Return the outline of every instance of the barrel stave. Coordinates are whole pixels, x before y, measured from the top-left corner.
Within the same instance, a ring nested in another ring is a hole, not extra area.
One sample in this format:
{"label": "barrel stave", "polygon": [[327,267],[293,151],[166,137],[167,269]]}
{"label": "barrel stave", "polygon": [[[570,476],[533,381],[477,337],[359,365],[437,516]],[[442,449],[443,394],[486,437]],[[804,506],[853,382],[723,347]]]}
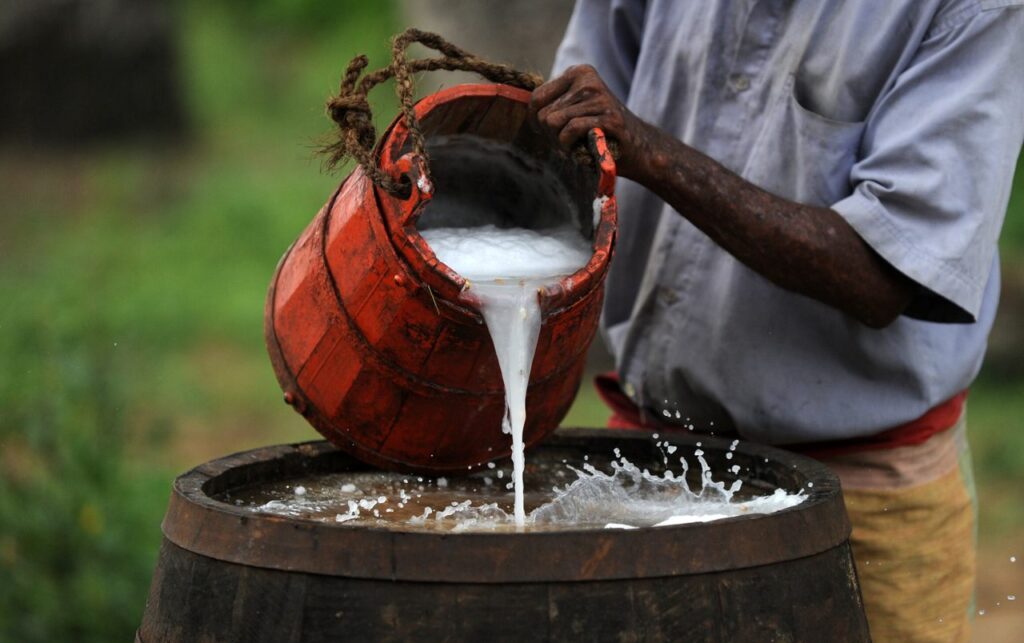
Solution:
{"label": "barrel stave", "polygon": [[608,581],[494,584],[409,582],[351,578],[248,567],[194,554],[165,540],[139,635],[142,641],[335,641],[482,640],[505,641],[544,640],[687,641],[734,642],[839,640],[850,643],[869,640],[848,543],[802,559],[758,567],[694,575]]}

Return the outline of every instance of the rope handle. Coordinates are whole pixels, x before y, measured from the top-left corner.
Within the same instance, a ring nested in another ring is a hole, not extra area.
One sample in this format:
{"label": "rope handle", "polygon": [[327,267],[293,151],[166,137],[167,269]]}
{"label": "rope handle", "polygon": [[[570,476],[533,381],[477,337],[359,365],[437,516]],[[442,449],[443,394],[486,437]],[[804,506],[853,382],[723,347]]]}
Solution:
{"label": "rope handle", "polygon": [[[327,167],[332,169],[350,157],[355,159],[375,184],[391,194],[400,195],[407,192],[407,187],[395,180],[378,166],[373,157],[377,136],[366,94],[377,85],[391,78],[395,78],[395,90],[406,125],[411,137],[414,152],[423,160],[423,171],[430,180],[429,159],[425,149],[425,140],[414,111],[413,75],[420,72],[441,70],[474,72],[495,83],[506,84],[531,91],[543,83],[543,78],[537,74],[519,71],[508,65],[488,62],[452,44],[437,34],[410,27],[392,39],[392,64],[362,76],[369,62],[365,55],[358,55],[349,62],[340,85],[339,93],[327,102],[327,112],[338,128],[338,138],[322,150],[327,156]],[[406,50],[411,43],[418,43],[441,54],[437,57],[407,60]],[[584,145],[573,152],[578,161],[593,164],[593,158]],[[610,143],[613,157],[617,151]]]}

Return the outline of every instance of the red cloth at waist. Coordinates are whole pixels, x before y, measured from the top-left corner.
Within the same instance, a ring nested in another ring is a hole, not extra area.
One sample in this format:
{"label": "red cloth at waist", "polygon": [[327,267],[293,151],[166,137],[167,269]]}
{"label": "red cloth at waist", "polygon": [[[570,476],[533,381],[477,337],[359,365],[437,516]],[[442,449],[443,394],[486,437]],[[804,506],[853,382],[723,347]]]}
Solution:
{"label": "red cloth at waist", "polygon": [[[918,418],[906,423],[870,436],[823,442],[779,445],[783,448],[819,458],[878,449],[885,449],[920,444],[932,436],[953,427],[961,415],[969,391],[965,390],[948,400],[934,407]],[[682,430],[683,427],[662,422],[655,416],[641,413],[640,408],[621,390],[617,373],[605,373],[595,376],[594,384],[599,396],[612,412],[607,424],[609,428],[623,429]]]}

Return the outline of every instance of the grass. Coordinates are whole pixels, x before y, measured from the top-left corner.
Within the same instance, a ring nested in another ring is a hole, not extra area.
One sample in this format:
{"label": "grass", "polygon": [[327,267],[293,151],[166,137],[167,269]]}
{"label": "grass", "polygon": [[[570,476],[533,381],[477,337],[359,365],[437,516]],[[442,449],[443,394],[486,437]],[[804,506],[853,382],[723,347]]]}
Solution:
{"label": "grass", "polygon": [[[213,456],[276,441],[313,438],[313,432],[283,405],[262,346],[262,300],[276,260],[328,196],[339,178],[320,173],[315,143],[329,128],[321,110],[349,56],[367,51],[378,65],[385,61],[396,20],[389,3],[334,7],[331,20],[306,21],[290,14],[292,4],[263,1],[264,11],[250,12],[248,3],[188,3],[181,12],[183,70],[193,122],[193,136],[174,148],[145,146],[99,148],[56,156],[17,149],[0,155],[0,357],[0,595],[0,641],[129,640],[140,619],[154,563],[170,482],[179,471]],[[381,122],[394,111],[383,101]]]}
{"label": "grass", "polygon": [[[366,51],[374,67],[387,61],[389,36],[399,29],[396,13],[389,3],[269,0],[204,2],[184,2],[180,17],[184,77],[193,130],[190,138],[171,148],[150,145],[98,148],[58,155],[19,150],[0,153],[0,479],[0,641],[69,640],[102,641],[130,639],[140,617],[160,538],[159,527],[173,475],[212,457],[264,444],[315,438],[313,430],[283,405],[262,345],[262,297],[277,259],[328,197],[340,177],[322,174],[313,147],[329,126],[321,110],[349,56]],[[1024,530],[1024,381],[983,377],[971,395],[970,420],[983,500],[983,533],[1001,537]],[[1010,267],[1024,265],[1024,190],[1015,192],[1002,246]],[[565,424],[601,425],[607,416],[587,382]],[[395,113],[387,88],[372,96],[381,124]]]}
{"label": "grass", "polygon": [[999,381],[983,376],[973,388],[968,401],[968,425],[979,495],[980,513],[979,536],[981,542],[998,542],[1009,537],[1020,537],[1024,531],[1024,380]]}

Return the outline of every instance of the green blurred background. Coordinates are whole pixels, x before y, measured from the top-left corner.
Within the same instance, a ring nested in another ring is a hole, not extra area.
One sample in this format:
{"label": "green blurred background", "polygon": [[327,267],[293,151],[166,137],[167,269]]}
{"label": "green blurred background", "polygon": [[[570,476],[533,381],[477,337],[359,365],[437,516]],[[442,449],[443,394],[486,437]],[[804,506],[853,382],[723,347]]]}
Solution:
{"label": "green blurred background", "polygon": [[[182,119],[161,136],[124,137],[66,145],[0,138],[0,641],[130,640],[141,616],[160,538],[160,524],[173,476],[207,459],[265,444],[317,438],[311,427],[284,405],[262,345],[263,296],[277,260],[325,201],[342,176],[323,173],[314,148],[330,130],[322,108],[349,57],[364,51],[374,66],[386,64],[390,36],[409,24],[424,24],[424,4],[313,0],[194,0],[171,4],[167,12]],[[1004,300],[987,365],[971,394],[969,421],[981,500],[980,537],[982,552],[979,601],[994,632],[1024,628],[1020,604],[1005,601],[1006,593],[1024,593],[1021,571],[1007,560],[1024,557],[1024,219],[1024,179],[1020,171],[1003,234]],[[606,415],[586,385],[565,423],[597,426]],[[446,36],[471,48],[481,35],[465,26],[440,24]],[[394,114],[394,97],[384,88],[373,97],[379,126]],[[556,34],[571,2],[557,2]],[[448,80],[419,86],[431,92]],[[545,2],[533,2],[535,11],[550,11]],[[0,19],[0,62],[3,58],[3,23]]]}

